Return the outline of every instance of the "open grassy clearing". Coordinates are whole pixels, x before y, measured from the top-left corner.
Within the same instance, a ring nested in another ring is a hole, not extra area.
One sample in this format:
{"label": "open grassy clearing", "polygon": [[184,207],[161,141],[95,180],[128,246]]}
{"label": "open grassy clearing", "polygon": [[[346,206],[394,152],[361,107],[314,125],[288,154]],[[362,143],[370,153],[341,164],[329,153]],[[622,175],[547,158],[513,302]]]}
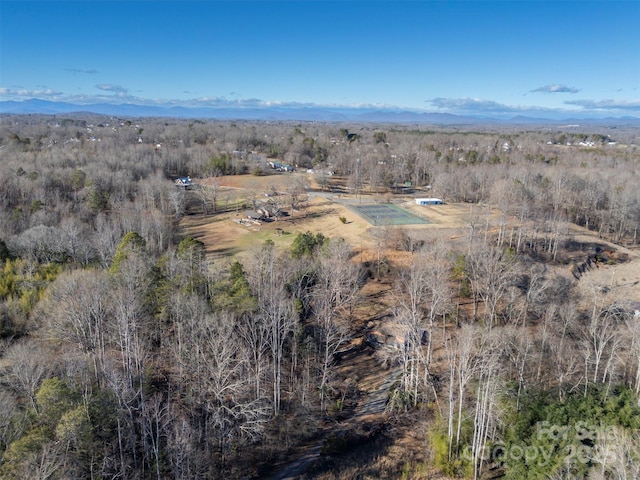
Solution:
{"label": "open grassy clearing", "polygon": [[[331,238],[342,238],[350,244],[363,261],[378,255],[376,241],[373,234],[374,226],[351,208],[362,208],[378,202],[387,202],[390,198],[377,195],[366,195],[330,194],[313,189],[313,176],[305,174],[288,174],[268,176],[228,176],[219,178],[221,196],[232,192],[234,196],[246,199],[243,204],[248,205],[248,196],[257,191],[261,199],[265,193],[273,190],[284,191],[294,178],[303,178],[309,187],[307,201],[292,214],[274,221],[256,223],[245,226],[236,222],[244,216],[244,208],[207,215],[200,213],[189,214],[181,220],[181,227],[185,233],[204,242],[209,255],[214,258],[236,255],[245,256],[247,251],[269,239],[279,248],[287,249],[297,234],[306,232],[319,233]],[[432,206],[417,206],[410,197],[393,198],[405,210],[411,213],[417,220],[424,219],[425,224],[412,224],[397,226],[380,224],[377,228],[400,228],[408,230],[423,229],[435,230],[448,229],[450,239],[459,238],[466,233],[465,228],[472,216],[487,216],[486,209],[466,204],[452,204]],[[381,203],[385,211],[398,207]],[[207,186],[212,180],[204,178],[201,183]],[[345,217],[346,223],[340,222],[340,217]],[[498,213],[491,211],[489,215],[494,216]]]}
{"label": "open grassy clearing", "polygon": [[[317,198],[310,201],[299,211],[290,216],[276,221],[255,223],[247,225],[236,223],[242,216],[242,212],[227,212],[209,216],[191,215],[184,218],[181,225],[186,234],[198,239],[204,243],[208,254],[213,258],[237,255],[242,257],[254,247],[262,245],[267,240],[272,240],[279,249],[287,249],[297,234],[306,232],[319,233],[332,238],[339,237],[345,238],[353,245],[367,241],[367,223],[343,206],[322,198]],[[347,217],[347,223],[343,224],[338,218],[342,216]]]}

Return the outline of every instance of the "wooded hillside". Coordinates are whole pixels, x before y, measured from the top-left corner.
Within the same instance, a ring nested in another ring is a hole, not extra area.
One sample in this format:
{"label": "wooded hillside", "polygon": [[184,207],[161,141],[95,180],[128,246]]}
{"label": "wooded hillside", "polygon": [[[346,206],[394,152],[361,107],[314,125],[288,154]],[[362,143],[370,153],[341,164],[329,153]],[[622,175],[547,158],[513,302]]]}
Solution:
{"label": "wooded hillside", "polygon": [[[132,119],[85,115],[63,116],[5,115],[0,120],[0,475],[5,479],[399,478],[639,478],[640,470],[640,133],[624,127],[499,128],[418,128],[400,125],[192,121],[169,119]],[[432,222],[424,225],[369,224],[349,207],[368,203],[401,205]],[[439,197],[445,205],[418,207],[414,198]]]}

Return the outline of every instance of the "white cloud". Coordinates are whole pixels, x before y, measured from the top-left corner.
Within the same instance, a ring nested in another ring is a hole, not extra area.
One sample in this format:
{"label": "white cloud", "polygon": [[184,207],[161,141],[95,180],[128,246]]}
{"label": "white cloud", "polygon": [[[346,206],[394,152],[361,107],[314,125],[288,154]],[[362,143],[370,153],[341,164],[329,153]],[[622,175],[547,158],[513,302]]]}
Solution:
{"label": "white cloud", "polygon": [[532,105],[513,105],[487,99],[466,97],[450,98],[439,97],[426,100],[423,108],[405,108],[387,104],[364,103],[320,104],[273,99],[243,98],[236,92],[229,92],[227,96],[203,96],[186,99],[160,99],[144,98],[133,94],[128,88],[115,84],[99,84],[95,86],[100,92],[92,95],[82,94],[66,94],[46,87],[31,89],[17,87],[11,88],[0,87],[1,100],[22,100],[36,98],[65,102],[80,105],[103,103],[117,104],[126,103],[145,106],[199,108],[209,108],[264,109],[269,108],[290,109],[321,108],[339,109],[350,113],[358,110],[403,111],[412,111],[417,113],[440,112],[462,115],[483,116],[508,119],[517,116],[523,116],[543,118],[597,117],[623,115],[640,116],[640,100],[577,100],[565,101],[554,107],[544,107]]}
{"label": "white cloud", "polygon": [[636,101],[630,101],[606,99],[607,100],[581,100],[565,101],[566,104],[577,106],[588,110],[611,111],[613,112],[618,111],[626,111],[629,113],[640,114],[640,100]]}
{"label": "white cloud", "polygon": [[575,108],[560,108],[544,107],[532,105],[511,105],[485,99],[464,97],[460,98],[443,98],[439,97],[426,101],[433,107],[442,112],[462,115],[483,116],[509,118],[516,116],[523,116],[541,118],[561,118],[571,116],[579,113],[583,116],[589,113],[585,110],[579,110]]}
{"label": "white cloud", "polygon": [[37,97],[53,97],[58,96],[62,94],[62,92],[47,88],[39,89],[35,90],[25,89],[17,88],[19,89],[0,88],[0,95],[18,97],[26,97],[30,98]]}
{"label": "white cloud", "polygon": [[118,85],[108,84],[100,84],[96,85],[96,89],[97,88],[104,91],[113,92],[119,95],[127,95],[129,90],[126,88]]}
{"label": "white cloud", "polygon": [[439,97],[428,101],[434,107],[447,110],[473,112],[491,112],[510,113],[522,111],[522,107],[516,107],[500,103],[490,100],[475,98],[469,98],[465,97],[461,98],[443,98]]}
{"label": "white cloud", "polygon": [[72,72],[72,73],[91,74],[95,74],[99,73],[98,70],[92,69],[88,69],[70,68],[66,68],[65,71]]}
{"label": "white cloud", "polygon": [[549,94],[558,93],[569,93],[573,94],[578,92],[581,90],[566,85],[560,84],[552,84],[540,87],[539,87],[530,91],[532,93],[545,93]]}

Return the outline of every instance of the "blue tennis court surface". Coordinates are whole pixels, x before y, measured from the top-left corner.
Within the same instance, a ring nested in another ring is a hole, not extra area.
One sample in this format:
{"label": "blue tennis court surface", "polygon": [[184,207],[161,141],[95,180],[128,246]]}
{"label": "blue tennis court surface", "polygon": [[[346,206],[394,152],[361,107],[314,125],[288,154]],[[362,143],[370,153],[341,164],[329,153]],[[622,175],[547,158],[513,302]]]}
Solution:
{"label": "blue tennis court surface", "polygon": [[367,205],[352,205],[349,207],[374,226],[397,225],[422,224],[426,224],[431,223],[427,220],[415,215],[408,211],[394,204],[371,204]]}

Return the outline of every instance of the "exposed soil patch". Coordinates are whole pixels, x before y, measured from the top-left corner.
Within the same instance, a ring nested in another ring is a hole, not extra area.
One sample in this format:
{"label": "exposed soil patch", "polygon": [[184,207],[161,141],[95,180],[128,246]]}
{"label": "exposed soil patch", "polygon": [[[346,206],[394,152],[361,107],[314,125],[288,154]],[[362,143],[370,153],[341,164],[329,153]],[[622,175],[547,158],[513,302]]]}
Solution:
{"label": "exposed soil patch", "polygon": [[[631,249],[600,239],[594,234],[579,227],[571,227],[571,242],[568,246],[575,245],[583,246],[575,261],[570,268],[574,265],[586,265],[580,276],[578,286],[590,298],[593,294],[594,289],[606,294],[608,303],[619,302],[625,304],[640,304],[640,249]],[[593,258],[589,264],[588,257]]]}

